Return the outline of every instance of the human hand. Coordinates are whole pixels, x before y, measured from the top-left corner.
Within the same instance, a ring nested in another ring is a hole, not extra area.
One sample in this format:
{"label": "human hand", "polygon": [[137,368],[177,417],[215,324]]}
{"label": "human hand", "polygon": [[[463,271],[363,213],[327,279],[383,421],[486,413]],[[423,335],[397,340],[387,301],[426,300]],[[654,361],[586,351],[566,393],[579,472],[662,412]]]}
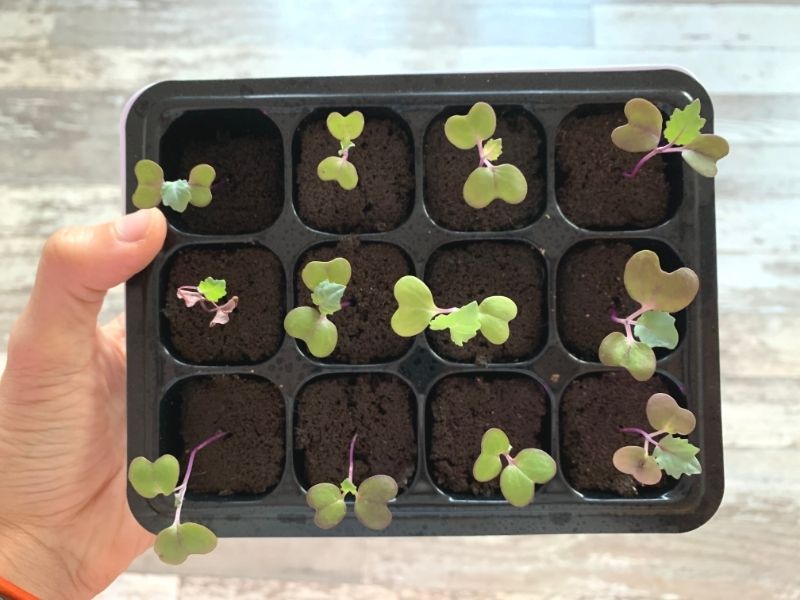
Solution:
{"label": "human hand", "polygon": [[122,315],[105,327],[98,327],[97,318],[107,290],[125,281],[150,263],[162,246],[166,232],[165,216],[157,209],[137,211],[111,224],[63,229],[47,240],[28,305],[13,328],[9,342],[7,364],[0,386],[0,575],[31,593],[46,599],[92,597],[109,585],[154,539],[132,517],[126,498],[125,326]]}

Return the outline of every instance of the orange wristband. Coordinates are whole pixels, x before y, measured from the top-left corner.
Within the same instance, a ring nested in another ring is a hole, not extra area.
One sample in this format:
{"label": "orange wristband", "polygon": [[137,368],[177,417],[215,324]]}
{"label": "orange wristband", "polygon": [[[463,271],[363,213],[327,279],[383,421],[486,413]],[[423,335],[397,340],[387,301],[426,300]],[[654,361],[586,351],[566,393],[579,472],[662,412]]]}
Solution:
{"label": "orange wristband", "polygon": [[5,600],[39,600],[37,597],[23,590],[0,576],[0,599]]}

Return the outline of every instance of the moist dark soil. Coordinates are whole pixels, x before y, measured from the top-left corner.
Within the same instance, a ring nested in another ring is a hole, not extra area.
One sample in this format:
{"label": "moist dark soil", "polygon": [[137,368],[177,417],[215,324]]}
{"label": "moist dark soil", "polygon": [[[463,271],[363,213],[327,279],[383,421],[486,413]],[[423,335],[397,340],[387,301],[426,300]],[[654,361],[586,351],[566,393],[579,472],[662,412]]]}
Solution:
{"label": "moist dark soil", "polygon": [[669,393],[681,403],[681,398],[677,397],[668,382],[657,374],[646,382],[636,382],[626,371],[614,371],[584,376],[570,383],[562,396],[560,412],[561,430],[561,464],[568,482],[580,492],[605,492],[627,497],[637,496],[644,489],[667,489],[674,480],[665,475],[657,486],[641,486],[630,476],[620,472],[613,466],[612,459],[614,452],[624,446],[641,444],[642,440],[639,436],[620,432],[621,427],[634,427],[652,431],[646,416],[646,404],[651,395],[658,393]]}
{"label": "moist dark soil", "polygon": [[197,453],[189,485],[189,492],[225,495],[236,494],[262,494],[276,486],[283,472],[285,456],[285,406],[283,397],[275,385],[261,378],[233,376],[195,377],[182,383],[171,395],[168,422],[163,425],[167,431],[179,428],[181,444],[179,448],[171,449],[180,459],[183,473],[191,449],[219,431],[230,432],[229,436],[210,445]]}
{"label": "moist dark soil", "polygon": [[367,112],[363,133],[354,141],[355,147],[350,150],[349,159],[358,171],[358,184],[354,190],[343,190],[336,181],[321,181],[317,174],[317,166],[324,158],[337,155],[340,143],[328,132],[326,124],[327,111],[313,116],[310,121],[303,125],[297,135],[296,207],[298,215],[305,224],[317,230],[336,233],[359,233],[388,231],[397,227],[407,219],[413,206],[415,183],[413,149],[410,134],[398,118],[372,117]]}
{"label": "moist dark soil", "polygon": [[165,213],[176,226],[189,232],[205,234],[242,234],[260,231],[275,223],[284,204],[283,145],[279,130],[259,111],[232,110],[227,111],[194,111],[179,119],[173,124],[163,138],[161,148],[163,166],[167,180],[188,179],[190,170],[197,164],[206,163],[214,167],[217,175],[212,188],[212,203],[203,209],[191,206],[182,214],[165,207]]}
{"label": "moist dark soil", "polygon": [[[537,122],[527,113],[518,108],[497,109],[497,128],[493,138],[502,138],[503,152],[496,164],[513,164],[521,170],[527,180],[528,196],[518,205],[511,205],[497,199],[484,209],[474,209],[466,204],[463,197],[463,186],[468,176],[478,165],[478,149],[466,151],[458,149],[447,140],[444,133],[444,124],[450,113],[433,120],[425,136],[425,204],[432,219],[444,228],[461,231],[493,231],[517,229],[532,223],[543,210],[545,202],[545,178],[543,134]],[[466,110],[451,114],[465,114]]]}
{"label": "moist dark soil", "polygon": [[538,251],[527,243],[480,241],[449,245],[437,250],[431,258],[426,269],[425,280],[432,291],[437,306],[444,308],[464,305],[474,300],[479,302],[490,296],[502,295],[511,298],[518,306],[518,315],[510,324],[510,336],[506,343],[498,346],[489,343],[480,332],[460,348],[451,341],[449,331],[427,331],[429,342],[436,352],[449,360],[482,364],[494,362],[514,362],[530,358],[539,351],[546,339],[546,276],[542,258]]}
{"label": "moist dark soil", "polygon": [[360,243],[357,238],[347,238],[335,245],[318,246],[307,252],[298,262],[298,271],[295,277],[295,289],[298,305],[312,305],[310,292],[302,282],[301,275],[302,268],[310,261],[328,261],[338,257],[346,258],[352,266],[352,276],[342,300],[350,305],[328,317],[337,326],[338,342],[331,361],[356,364],[385,362],[402,356],[412,345],[413,339],[400,337],[392,331],[390,324],[396,305],[393,295],[393,288],[396,281],[404,275],[413,274],[413,267],[404,252],[395,246],[383,243]]}
{"label": "moist dark soil", "polygon": [[[283,338],[283,319],[285,315],[285,279],[280,263],[273,253],[263,247],[247,246],[206,247],[191,248],[179,251],[168,267],[164,290],[164,330],[167,342],[178,358],[191,363],[204,364],[252,364],[265,360],[277,351]],[[221,302],[237,295],[240,301],[225,325],[208,326],[214,314],[206,312],[199,304],[189,309],[176,295],[177,288],[184,285],[195,286],[208,276],[226,280],[228,294]]]}
{"label": "moist dark soil", "polygon": [[499,491],[499,479],[486,483],[479,483],[472,478],[472,467],[479,454],[482,436],[489,428],[498,427],[507,434],[515,452],[525,448],[542,448],[547,442],[547,398],[541,386],[529,377],[508,375],[455,375],[444,379],[435,386],[430,399],[431,437],[429,462],[432,476],[437,485],[446,492],[479,496],[497,495]]}
{"label": "moist dark soil", "polygon": [[295,444],[295,460],[299,480],[306,488],[321,482],[339,483],[348,476],[348,450],[352,437],[356,434],[354,482],[358,485],[369,476],[383,474],[393,477],[401,489],[407,487],[415,474],[417,457],[415,402],[411,389],[397,377],[381,374],[344,374],[315,379],[302,389],[296,399]]}
{"label": "moist dark soil", "polygon": [[626,122],[623,109],[610,112],[571,115],[562,122],[556,137],[556,175],[557,201],[565,217],[580,227],[597,230],[640,229],[652,227],[667,220],[677,201],[671,198],[680,194],[680,159],[677,155],[657,156],[650,160],[633,179],[626,178],[622,174],[631,170],[642,155],[625,152],[612,144],[610,136],[613,129]]}

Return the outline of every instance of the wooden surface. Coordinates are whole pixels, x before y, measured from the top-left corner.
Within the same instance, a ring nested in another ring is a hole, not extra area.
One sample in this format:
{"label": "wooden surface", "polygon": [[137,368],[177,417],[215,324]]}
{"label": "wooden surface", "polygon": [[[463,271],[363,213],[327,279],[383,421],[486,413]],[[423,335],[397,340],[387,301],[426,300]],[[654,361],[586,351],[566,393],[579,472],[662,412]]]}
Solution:
{"label": "wooden surface", "polygon": [[[103,598],[448,599],[614,598],[629,599],[800,598],[797,556],[800,546],[800,252],[800,4],[776,2],[653,2],[414,0],[404,2],[205,0],[0,0],[0,272],[4,273],[0,311],[0,348],[29,291],[42,242],[57,226],[112,218],[120,208],[118,115],[126,98],[144,84],[158,79],[179,78],[529,69],[640,64],[679,64],[695,72],[715,100],[718,131],[730,139],[732,150],[717,179],[721,358],[727,490],[718,516],[698,531],[678,536],[597,535],[369,540],[223,540],[213,556],[194,558],[179,570],[164,568],[150,555],[143,556]],[[121,310],[120,290],[110,294],[106,315]]]}

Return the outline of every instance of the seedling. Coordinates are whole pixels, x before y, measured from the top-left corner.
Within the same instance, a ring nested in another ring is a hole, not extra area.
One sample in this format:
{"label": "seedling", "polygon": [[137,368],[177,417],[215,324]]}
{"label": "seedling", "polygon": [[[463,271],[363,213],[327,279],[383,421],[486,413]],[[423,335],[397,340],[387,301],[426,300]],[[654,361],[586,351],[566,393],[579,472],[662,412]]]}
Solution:
{"label": "seedling", "polygon": [[350,151],[356,145],[352,142],[363,132],[364,124],[364,115],[358,111],[354,111],[345,116],[336,111],[329,114],[326,121],[327,127],[332,136],[341,142],[338,156],[331,156],[324,159],[319,163],[317,171],[319,178],[324,181],[336,181],[344,190],[353,190],[358,184],[358,174],[355,166],[348,160]]}
{"label": "seedling", "polygon": [[181,513],[196,455],[201,450],[228,435],[226,432],[219,431],[193,448],[190,453],[185,474],[181,484],[177,485],[180,468],[177,458],[169,454],[162,455],[154,463],[139,455],[131,461],[128,472],[128,478],[136,493],[149,500],[159,495],[169,496],[174,494],[175,504],[175,516],[172,524],[158,533],[154,545],[154,550],[163,563],[174,565],[182,564],[192,554],[207,554],[217,546],[217,539],[214,533],[205,526],[191,522],[181,523]]}
{"label": "seedling", "polygon": [[502,139],[490,139],[496,129],[496,116],[492,107],[484,102],[478,102],[472,106],[466,115],[452,115],[445,123],[445,134],[448,140],[459,149],[468,150],[477,146],[479,158],[478,167],[470,173],[463,187],[463,196],[467,204],[474,208],[484,208],[497,199],[513,205],[523,202],[527,194],[527,183],[523,174],[516,166],[509,164],[496,165],[492,163],[502,155]]}
{"label": "seedling", "polygon": [[635,153],[648,152],[639,161],[630,172],[624,173],[625,177],[631,178],[636,176],[646,162],[658,154],[680,153],[685,161],[702,176],[714,177],[718,171],[716,162],[729,153],[729,144],[723,137],[713,134],[704,134],[700,132],[706,121],[700,114],[700,99],[695,99],[683,109],[675,109],[663,130],[663,136],[667,143],[661,146],[657,145],[661,142],[663,118],[661,112],[653,103],[641,98],[634,98],[626,103],[624,111],[629,122],[613,130],[611,136],[612,142],[622,150]]}
{"label": "seedling", "polygon": [[413,276],[404,276],[397,281],[394,287],[394,293],[398,306],[391,319],[391,326],[395,333],[402,337],[414,337],[429,327],[435,331],[449,329],[451,340],[459,347],[476,336],[479,330],[490,343],[497,345],[503,344],[510,335],[509,322],[517,316],[517,305],[510,299],[503,296],[489,296],[481,302],[473,301],[461,307],[439,308],[434,302],[432,293],[424,282]]}
{"label": "seedling", "polygon": [[177,297],[185,302],[187,309],[199,304],[207,312],[215,314],[209,325],[211,327],[228,323],[231,314],[238,304],[238,297],[234,296],[222,305],[217,303],[226,296],[226,281],[208,277],[195,286],[180,286],[177,291]]}
{"label": "seedling", "polygon": [[311,261],[304,268],[301,275],[303,282],[312,293],[311,298],[317,308],[305,306],[292,309],[285,317],[284,327],[288,335],[304,341],[312,355],[319,358],[324,358],[330,355],[335,348],[338,340],[338,333],[336,327],[327,317],[343,308],[342,298],[351,276],[351,265],[346,259],[338,257],[327,262]]}
{"label": "seedling", "polygon": [[624,367],[637,381],[647,381],[655,373],[656,359],[653,348],[660,347],[674,349],[680,339],[675,325],[675,320],[670,313],[678,312],[690,304],[697,294],[699,283],[696,273],[685,266],[669,274],[661,269],[658,256],[653,251],[643,250],[634,254],[627,262],[624,273],[624,284],[630,296],[640,304],[640,308],[623,319],[612,312],[611,320],[624,326],[626,333],[616,332],[608,334],[602,341],[598,352],[600,360],[604,365]]}
{"label": "seedling", "polygon": [[[510,453],[512,448],[506,434],[498,428],[490,428],[482,437],[480,454],[473,465],[473,477],[480,482],[488,482],[500,475],[500,487],[503,495],[509,503],[516,507],[528,506],[534,499],[534,484],[543,485],[552,479],[556,472],[556,463],[552,457],[540,449],[528,448],[521,450],[513,459]],[[507,466],[503,467],[501,456],[505,459]]]}
{"label": "seedling", "polygon": [[[680,407],[669,394],[657,393],[650,397],[647,403],[646,412],[649,423],[656,430],[650,433],[638,428],[622,428],[621,432],[639,434],[644,440],[643,446],[626,446],[617,450],[613,457],[613,465],[621,472],[632,476],[641,483],[647,485],[654,485],[660,482],[662,477],[662,470],[677,480],[683,475],[695,475],[701,473],[701,466],[696,456],[700,449],[684,439],[674,435],[688,435],[694,430],[696,423],[695,415],[690,411]],[[650,454],[651,445],[654,451]]]}
{"label": "seedling", "polygon": [[397,482],[391,477],[386,475],[375,475],[365,479],[357,488],[353,482],[354,460],[354,450],[357,434],[352,437],[349,449],[349,458],[348,477],[338,486],[331,483],[320,483],[313,486],[308,490],[306,498],[308,505],[315,510],[314,523],[321,529],[331,529],[343,520],[347,511],[346,498],[349,493],[355,497],[354,508],[355,515],[362,525],[373,530],[382,530],[387,528],[393,519],[387,503],[395,498],[398,492]]}
{"label": "seedling", "polygon": [[200,208],[208,206],[212,199],[211,186],[216,176],[214,168],[206,164],[195,165],[190,172],[188,181],[183,179],[172,181],[165,181],[163,169],[152,160],[144,159],[137,162],[134,168],[134,172],[137,180],[137,187],[133,195],[132,202],[138,208],[142,209],[153,208],[162,202],[177,212],[182,213],[186,210],[189,204]]}

